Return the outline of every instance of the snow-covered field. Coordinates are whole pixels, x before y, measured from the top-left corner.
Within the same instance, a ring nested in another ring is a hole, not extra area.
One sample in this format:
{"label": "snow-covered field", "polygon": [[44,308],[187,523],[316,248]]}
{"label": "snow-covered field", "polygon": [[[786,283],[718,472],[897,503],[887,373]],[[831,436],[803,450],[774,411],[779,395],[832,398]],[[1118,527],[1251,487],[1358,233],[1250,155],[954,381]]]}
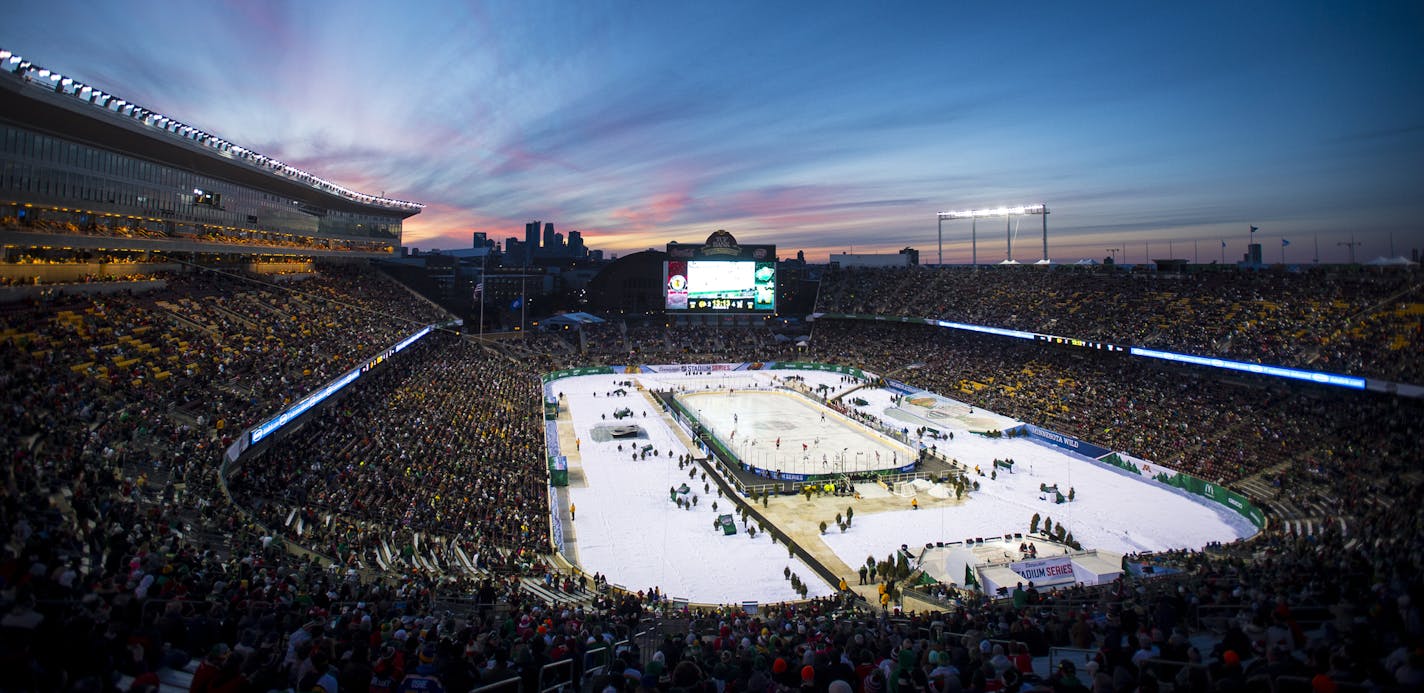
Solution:
{"label": "snow-covered field", "polygon": [[[570,499],[576,504],[577,557],[584,570],[602,572],[612,582],[635,590],[657,585],[668,595],[698,602],[778,601],[795,597],[781,571],[788,566],[812,586],[812,595],[831,593],[811,572],[763,535],[750,540],[742,530],[730,537],[712,529],[715,515],[734,511],[728,499],[718,499],[715,483],[707,494],[699,473],[695,481],[677,467],[677,457],[687,452],[644,393],[629,389],[627,397],[607,397],[617,381],[633,380],[649,388],[701,391],[725,382],[737,388],[771,387],[773,377],[789,372],[742,372],[686,377],[670,374],[580,376],[556,381],[552,389],[563,393],[581,446],[570,451],[570,469],[581,467],[586,484],[569,486]],[[824,542],[849,565],[860,565],[867,555],[884,556],[899,546],[1025,531],[1034,512],[1065,525],[1085,547],[1121,552],[1201,546],[1209,541],[1232,541],[1256,531],[1245,518],[1225,508],[1024,439],[988,439],[968,433],[991,424],[1008,427],[1012,420],[947,400],[928,407],[909,405],[895,412],[889,391],[868,389],[854,393],[871,403],[860,410],[883,418],[889,426],[917,428],[927,424],[956,435],[953,441],[932,441],[953,459],[984,471],[980,488],[963,503],[943,506],[922,500],[922,509],[858,514],[849,532],[825,534]],[[822,437],[821,446],[851,447],[847,442],[831,443],[831,429],[816,416],[758,409],[771,393],[742,399],[735,395],[695,395],[690,401],[718,402],[702,408],[707,418],[735,415],[739,439],[754,431],[760,448],[781,435],[783,449]],[[613,410],[628,406],[649,436],[637,446],[652,444],[661,454],[634,462],[628,441],[593,442],[592,427],[614,423]],[[669,500],[669,489],[686,482],[700,499],[693,510],[682,510]],[[812,388],[824,384],[836,391],[849,387],[836,373],[798,372]],[[1059,505],[1041,497],[1041,483],[1075,489],[1075,501]],[[995,458],[1015,459],[1014,473],[988,478]],[[848,430],[834,435],[856,435],[872,442],[876,437]],[[874,453],[869,442],[862,444],[862,459]]]}

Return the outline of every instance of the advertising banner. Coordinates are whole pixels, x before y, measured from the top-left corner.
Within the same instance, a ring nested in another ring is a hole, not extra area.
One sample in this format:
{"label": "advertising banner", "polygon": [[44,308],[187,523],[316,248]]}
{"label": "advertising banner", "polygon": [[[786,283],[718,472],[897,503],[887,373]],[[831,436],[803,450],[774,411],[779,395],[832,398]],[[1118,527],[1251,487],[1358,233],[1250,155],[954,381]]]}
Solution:
{"label": "advertising banner", "polygon": [[1031,438],[1077,454],[1096,459],[1110,454],[1111,450],[1030,424],[1025,424],[1017,431]]}
{"label": "advertising banner", "polygon": [[1222,486],[1180,473],[1170,476],[1163,474],[1153,478],[1160,481],[1214,501],[1230,508],[1248,519],[1258,528],[1264,526],[1265,520],[1262,511],[1243,496]]}
{"label": "advertising banner", "polygon": [[864,373],[858,368],[812,362],[777,362],[774,366],[775,369],[782,370],[807,370],[833,372],[850,375],[857,377],[864,377]]}
{"label": "advertising banner", "polygon": [[739,370],[745,364],[665,364],[663,365],[641,365],[640,370],[646,373],[679,373],[690,376],[709,375],[715,372],[725,372]]}
{"label": "advertising banner", "polygon": [[1049,586],[1076,582],[1071,558],[1065,555],[1055,557],[1010,563],[1009,568],[1019,575],[1027,582],[1031,581],[1036,587]]}
{"label": "advertising banner", "polygon": [[612,367],[606,366],[592,366],[561,370],[541,375],[541,380],[545,383],[564,378],[588,375],[603,374],[611,374],[615,372]]}

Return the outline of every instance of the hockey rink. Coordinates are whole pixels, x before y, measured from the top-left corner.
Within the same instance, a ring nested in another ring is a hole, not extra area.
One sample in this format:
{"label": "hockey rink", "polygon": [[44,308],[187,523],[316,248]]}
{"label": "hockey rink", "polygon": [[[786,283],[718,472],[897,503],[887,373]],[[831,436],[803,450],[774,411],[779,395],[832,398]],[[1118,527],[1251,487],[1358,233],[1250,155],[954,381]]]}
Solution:
{"label": "hockey rink", "polygon": [[[680,378],[669,374],[598,375],[559,379],[552,388],[562,394],[580,444],[571,452],[569,498],[576,506],[577,559],[584,570],[604,573],[611,582],[635,590],[657,585],[665,594],[707,604],[759,599],[762,603],[796,598],[781,572],[788,566],[812,587],[811,596],[832,593],[811,571],[761,534],[751,539],[743,530],[729,537],[712,528],[716,515],[732,512],[729,499],[718,498],[717,487],[678,469],[677,457],[687,451],[646,393],[629,387],[625,396],[610,396],[620,382],[633,381],[647,388],[681,390],[712,426],[734,425],[738,438],[755,437],[757,451],[780,435],[783,449],[809,440],[808,452],[818,437],[829,466],[836,450],[872,456],[875,435],[848,421],[823,429],[818,406],[808,402],[809,410],[790,404],[803,396],[773,392],[774,371]],[[980,488],[957,505],[928,502],[937,489],[921,491],[922,508],[895,511],[858,513],[849,532],[830,532],[821,538],[848,565],[859,565],[867,555],[887,555],[899,546],[1025,531],[1034,512],[1064,524],[1085,547],[1124,553],[1200,546],[1213,541],[1231,542],[1257,531],[1244,517],[1181,491],[1147,482],[1115,469],[1024,439],[990,439],[970,433],[989,423],[1009,427],[1014,420],[949,400],[922,406],[894,402],[893,393],[882,389],[859,389],[852,395],[869,401],[856,410],[882,419],[887,426],[917,428],[927,422],[955,439],[923,439],[972,469],[981,467]],[[626,407],[645,433],[636,448],[650,445],[660,453],[634,459],[631,441],[593,442],[592,429],[614,423],[612,412]],[[797,372],[811,388],[823,385],[832,392],[855,386],[834,373]],[[1038,490],[1042,483],[1075,490],[1075,501],[1059,505]],[[685,482],[699,501],[695,507],[680,510],[668,493]],[[713,392],[721,382],[743,389],[763,388],[751,398]],[[1014,458],[1014,472],[991,475],[994,458]]]}
{"label": "hockey rink", "polygon": [[782,390],[693,391],[678,398],[736,454],[745,462],[760,469],[799,474],[851,473],[872,470],[897,468],[911,463],[917,457],[915,451],[796,393]]}

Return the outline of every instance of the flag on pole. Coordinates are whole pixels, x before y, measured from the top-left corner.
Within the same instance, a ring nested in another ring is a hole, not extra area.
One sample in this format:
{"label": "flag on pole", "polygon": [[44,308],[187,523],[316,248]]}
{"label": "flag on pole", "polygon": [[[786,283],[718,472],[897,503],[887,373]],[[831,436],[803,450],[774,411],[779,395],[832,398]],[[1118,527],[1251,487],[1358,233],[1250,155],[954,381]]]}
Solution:
{"label": "flag on pole", "polygon": [[1227,247],[1227,245],[1226,241],[1222,240],[1221,242],[1221,246],[1223,249]]}
{"label": "flag on pole", "polygon": [[1250,233],[1254,233],[1258,231],[1259,227],[1253,225],[1249,227],[1250,231]]}
{"label": "flag on pole", "polygon": [[477,299],[482,296],[484,285],[482,281],[475,285],[473,293],[473,297]]}
{"label": "flag on pole", "polygon": [[1287,239],[1283,238],[1281,240],[1282,247],[1285,247],[1290,245],[1290,243]]}
{"label": "flag on pole", "polygon": [[978,582],[976,577],[968,564],[965,565],[965,574],[964,585],[967,587],[978,587]]}

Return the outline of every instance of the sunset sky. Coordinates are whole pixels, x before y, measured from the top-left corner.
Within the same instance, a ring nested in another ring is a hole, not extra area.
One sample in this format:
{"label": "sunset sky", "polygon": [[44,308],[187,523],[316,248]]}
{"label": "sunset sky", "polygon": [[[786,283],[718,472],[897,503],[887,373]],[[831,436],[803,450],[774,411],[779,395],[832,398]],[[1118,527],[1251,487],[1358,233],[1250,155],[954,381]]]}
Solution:
{"label": "sunset sky", "polygon": [[[406,246],[467,247],[473,230],[503,241],[535,218],[584,233],[588,246],[620,253],[705,237],[716,228],[822,262],[830,251],[891,252],[910,245],[935,262],[936,211],[1037,202],[1049,205],[1050,255],[1059,262],[1102,256],[1113,246],[1126,261],[1173,255],[1204,260],[1240,258],[1251,224],[1272,262],[1288,238],[1287,261],[1306,262],[1342,260],[1352,231],[1362,259],[1389,254],[1424,248],[1424,4],[1416,2],[986,3],[540,1],[478,2],[53,2],[6,13],[0,48],[262,153],[362,191],[422,202],[428,208],[406,224]],[[978,224],[980,260],[1003,258],[1005,223],[993,219]],[[969,223],[945,225],[945,261],[969,260]],[[1016,256],[1037,260],[1040,228],[1037,217],[1022,219]]]}

